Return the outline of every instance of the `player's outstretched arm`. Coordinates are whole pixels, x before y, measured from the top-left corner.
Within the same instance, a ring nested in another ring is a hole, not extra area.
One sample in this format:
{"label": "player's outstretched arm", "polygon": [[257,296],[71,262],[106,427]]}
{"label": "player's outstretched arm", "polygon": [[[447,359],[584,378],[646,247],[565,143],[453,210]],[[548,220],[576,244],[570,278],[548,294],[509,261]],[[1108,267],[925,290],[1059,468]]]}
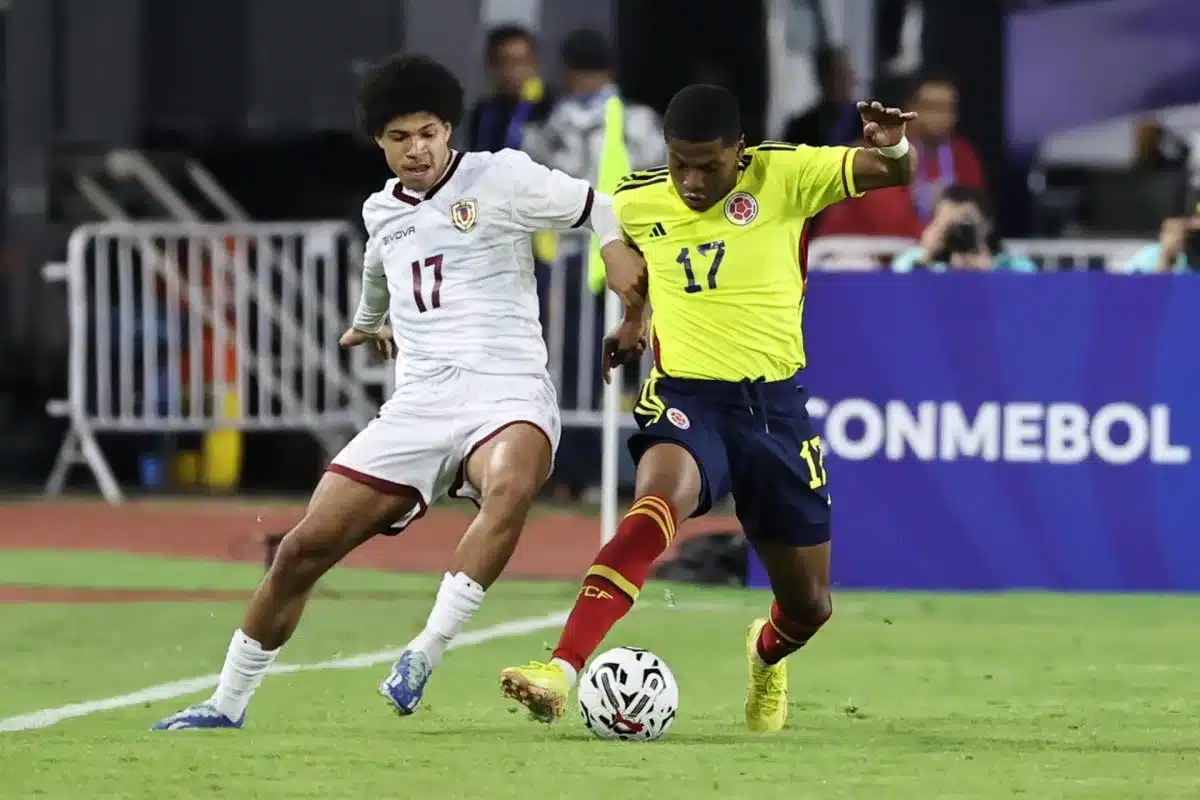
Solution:
{"label": "player's outstretched arm", "polygon": [[906,123],[918,117],[915,112],[905,112],[898,108],[889,108],[878,102],[859,102],[857,106],[863,123],[864,138],[871,147],[859,149],[855,154],[852,167],[855,186],[860,192],[910,184],[915,171],[918,156],[905,136]]}
{"label": "player's outstretched arm", "polygon": [[512,182],[512,212],[514,222],[529,233],[544,230],[590,229],[597,236],[609,286],[628,304],[633,301],[636,288],[645,272],[645,264],[638,253],[625,243],[609,196],[595,191],[586,181],[572,177],[559,170],[551,170],[530,160],[526,154],[513,151],[502,151],[501,157],[507,164]]}

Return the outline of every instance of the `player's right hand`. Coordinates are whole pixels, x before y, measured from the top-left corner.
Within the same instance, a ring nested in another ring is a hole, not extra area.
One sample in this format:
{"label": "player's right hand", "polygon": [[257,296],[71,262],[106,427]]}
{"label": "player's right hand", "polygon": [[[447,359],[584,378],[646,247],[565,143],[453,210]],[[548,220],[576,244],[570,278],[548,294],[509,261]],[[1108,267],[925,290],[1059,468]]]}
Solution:
{"label": "player's right hand", "polygon": [[392,331],[389,325],[385,324],[375,333],[366,332],[352,327],[346,330],[339,339],[339,345],[344,348],[354,347],[369,342],[373,343],[377,351],[388,359],[394,358],[397,348],[393,339]]}
{"label": "player's right hand", "polygon": [[604,382],[610,383],[612,370],[641,357],[648,345],[648,338],[646,334],[644,319],[628,319],[623,321],[603,339],[602,365]]}

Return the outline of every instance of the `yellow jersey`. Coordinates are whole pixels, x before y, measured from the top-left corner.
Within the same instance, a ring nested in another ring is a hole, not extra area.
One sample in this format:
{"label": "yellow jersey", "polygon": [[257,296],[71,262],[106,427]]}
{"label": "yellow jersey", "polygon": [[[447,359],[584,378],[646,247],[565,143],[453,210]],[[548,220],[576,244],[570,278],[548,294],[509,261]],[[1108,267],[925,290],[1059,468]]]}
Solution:
{"label": "yellow jersey", "polygon": [[802,146],[771,142],[747,149],[735,187],[723,200],[702,213],[685,206],[664,167],[628,174],[613,194],[615,210],[627,239],[641,251],[648,265],[653,353],[657,375],[728,381],[763,378],[769,381],[786,380],[807,364],[801,323],[807,274],[805,259],[807,228],[812,218],[829,205],[858,194],[853,179],[854,148]]}

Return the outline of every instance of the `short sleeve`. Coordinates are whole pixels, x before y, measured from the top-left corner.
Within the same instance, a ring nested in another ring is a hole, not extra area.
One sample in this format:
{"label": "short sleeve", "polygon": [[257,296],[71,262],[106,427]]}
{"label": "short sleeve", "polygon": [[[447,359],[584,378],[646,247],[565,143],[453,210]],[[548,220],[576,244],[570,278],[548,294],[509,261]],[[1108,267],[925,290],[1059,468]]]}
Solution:
{"label": "short sleeve", "polygon": [[618,189],[612,196],[613,211],[620,226],[625,242],[636,250],[641,251],[632,232],[639,229],[641,222],[638,218],[636,206],[632,201],[630,193],[620,191],[620,187],[633,176],[626,176],[618,185]]}
{"label": "short sleeve", "polygon": [[505,160],[512,182],[511,212],[513,221],[518,227],[531,232],[546,230],[564,230],[581,227],[588,221],[595,198],[594,190],[586,181],[574,178],[558,170],[553,170],[536,163],[525,154],[515,151],[504,151],[501,157]]}
{"label": "short sleeve", "polygon": [[854,156],[859,148],[843,147],[816,147],[801,145],[789,150],[771,150],[771,169],[783,168],[788,178],[789,192],[797,211],[807,217],[815,216],[826,208],[844,199],[861,196],[854,183],[853,168]]}

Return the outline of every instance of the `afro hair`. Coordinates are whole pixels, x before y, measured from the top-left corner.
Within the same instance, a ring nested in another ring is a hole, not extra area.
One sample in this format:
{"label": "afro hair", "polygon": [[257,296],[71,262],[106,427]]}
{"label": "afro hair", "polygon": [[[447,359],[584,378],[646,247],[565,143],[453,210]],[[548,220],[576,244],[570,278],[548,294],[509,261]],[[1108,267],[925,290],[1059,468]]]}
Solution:
{"label": "afro hair", "polygon": [[403,55],[393,57],[373,67],[367,74],[358,94],[359,125],[362,131],[371,138],[378,138],[395,118],[415,113],[426,112],[456,127],[463,117],[464,93],[462,85],[450,70],[430,57],[422,55]]}

